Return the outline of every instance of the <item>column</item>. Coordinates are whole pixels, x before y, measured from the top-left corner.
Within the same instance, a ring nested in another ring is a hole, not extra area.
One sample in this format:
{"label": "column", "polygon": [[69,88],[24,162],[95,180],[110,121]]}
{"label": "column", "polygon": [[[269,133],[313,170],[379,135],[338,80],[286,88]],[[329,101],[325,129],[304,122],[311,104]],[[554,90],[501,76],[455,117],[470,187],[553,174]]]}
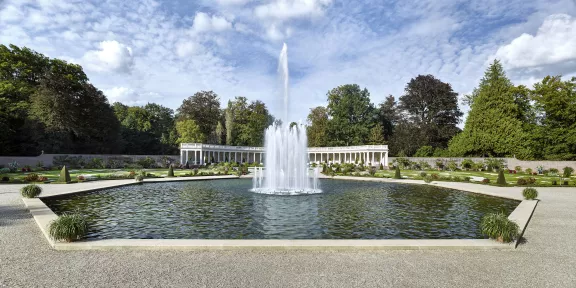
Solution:
{"label": "column", "polygon": [[180,149],[180,162],[182,165],[183,161],[183,151],[184,150]]}
{"label": "column", "polygon": [[384,166],[388,166],[388,151],[386,151],[385,154],[384,162]]}
{"label": "column", "polygon": [[186,159],[184,163],[181,164],[186,164],[187,161],[188,163],[189,157],[189,150],[186,150],[185,153]]}

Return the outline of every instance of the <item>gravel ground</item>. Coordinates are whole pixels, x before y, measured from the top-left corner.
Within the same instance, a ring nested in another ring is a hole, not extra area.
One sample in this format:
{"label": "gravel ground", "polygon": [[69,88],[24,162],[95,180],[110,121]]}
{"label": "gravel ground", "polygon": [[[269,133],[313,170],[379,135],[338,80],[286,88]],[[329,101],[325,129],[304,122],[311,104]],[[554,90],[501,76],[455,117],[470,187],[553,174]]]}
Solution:
{"label": "gravel ground", "polygon": [[0,185],[0,287],[245,287],[576,287],[576,188],[539,188],[541,200],[524,236],[526,241],[513,251],[358,251],[348,252],[326,251],[142,251],[56,251],[51,249],[20,199],[17,185]]}

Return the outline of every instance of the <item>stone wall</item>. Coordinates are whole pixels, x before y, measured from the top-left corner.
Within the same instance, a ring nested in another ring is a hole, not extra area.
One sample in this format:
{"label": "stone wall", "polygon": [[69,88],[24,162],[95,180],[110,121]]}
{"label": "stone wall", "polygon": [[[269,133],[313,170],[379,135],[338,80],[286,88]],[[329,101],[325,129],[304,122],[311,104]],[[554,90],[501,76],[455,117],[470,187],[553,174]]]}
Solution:
{"label": "stone wall", "polygon": [[[513,158],[502,158],[509,169],[513,169],[517,166],[521,166],[523,170],[530,168],[535,171],[538,166],[543,166],[547,170],[551,168],[555,168],[561,171],[565,167],[571,167],[576,169],[576,161],[548,161],[544,160],[540,161],[528,161],[520,160]],[[433,167],[435,167],[436,159],[442,159],[447,161],[453,160],[459,164],[465,159],[470,159],[475,162],[480,162],[485,160],[487,158],[454,158],[432,157],[405,157],[409,160],[415,162],[425,161]],[[389,162],[391,166],[393,162],[397,157],[389,157]]]}

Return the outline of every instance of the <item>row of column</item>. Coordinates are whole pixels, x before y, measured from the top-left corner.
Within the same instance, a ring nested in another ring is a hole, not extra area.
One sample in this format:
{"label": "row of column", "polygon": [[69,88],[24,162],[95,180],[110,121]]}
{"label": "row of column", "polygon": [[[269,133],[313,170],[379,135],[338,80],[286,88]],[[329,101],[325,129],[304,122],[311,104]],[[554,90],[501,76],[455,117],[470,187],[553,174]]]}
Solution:
{"label": "row of column", "polygon": [[184,164],[187,162],[190,164],[197,164],[202,165],[208,162],[238,162],[242,163],[247,162],[255,162],[262,163],[264,152],[227,152],[207,150],[180,150],[180,163]]}
{"label": "row of column", "polygon": [[357,159],[359,163],[363,159],[365,164],[370,163],[374,164],[377,163],[381,163],[385,166],[388,166],[388,152],[337,152],[315,153],[308,153],[308,157],[310,162],[323,163],[323,162],[340,163],[355,163]]}

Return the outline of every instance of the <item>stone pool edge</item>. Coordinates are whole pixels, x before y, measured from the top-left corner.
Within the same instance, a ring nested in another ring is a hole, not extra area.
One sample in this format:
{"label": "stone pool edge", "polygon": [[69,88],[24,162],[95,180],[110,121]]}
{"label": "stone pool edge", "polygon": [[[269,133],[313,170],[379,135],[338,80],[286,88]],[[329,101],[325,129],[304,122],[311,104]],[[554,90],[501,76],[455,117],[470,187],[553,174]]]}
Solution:
{"label": "stone pool edge", "polygon": [[[291,239],[228,239],[224,240],[216,239],[113,239],[82,241],[69,243],[63,242],[56,242],[51,239],[48,232],[48,228],[51,221],[58,217],[40,198],[21,198],[52,248],[58,250],[114,250],[118,249],[127,250],[227,250],[248,249],[305,250],[309,249],[316,250],[461,250],[516,249],[537,205],[538,200],[523,200],[507,218],[519,224],[520,236],[515,242],[505,244],[487,239],[384,239],[380,240],[364,239],[309,239],[305,240]],[[135,184],[131,183],[117,183],[117,185],[66,192],[55,193],[46,197],[87,192],[101,189],[118,187]],[[149,183],[179,181],[190,181],[224,179],[234,179],[231,177],[205,177],[194,179],[169,179],[161,181],[144,181]]]}

